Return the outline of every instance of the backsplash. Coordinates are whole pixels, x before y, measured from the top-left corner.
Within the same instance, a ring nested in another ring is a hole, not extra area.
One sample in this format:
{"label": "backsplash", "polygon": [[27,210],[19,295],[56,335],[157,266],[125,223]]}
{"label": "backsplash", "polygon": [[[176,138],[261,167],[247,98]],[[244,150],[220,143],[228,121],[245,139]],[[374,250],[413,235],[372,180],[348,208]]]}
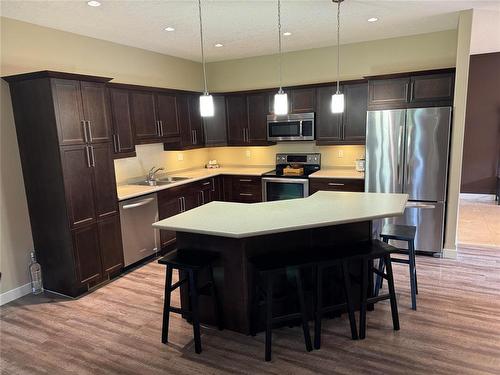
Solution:
{"label": "backsplash", "polygon": [[186,151],[163,151],[163,144],[137,145],[136,149],[137,157],[118,159],[114,161],[116,180],[118,184],[123,183],[128,179],[140,176],[145,176],[151,167],[164,167],[167,173],[182,170],[203,167],[211,159],[216,159],[221,166],[275,166],[275,153],[310,152],[321,152],[323,168],[334,167],[350,167],[354,168],[356,159],[364,155],[365,147],[361,145],[331,146],[316,146],[314,142],[288,142],[278,144],[274,146],[258,147],[227,147],[205,148]]}

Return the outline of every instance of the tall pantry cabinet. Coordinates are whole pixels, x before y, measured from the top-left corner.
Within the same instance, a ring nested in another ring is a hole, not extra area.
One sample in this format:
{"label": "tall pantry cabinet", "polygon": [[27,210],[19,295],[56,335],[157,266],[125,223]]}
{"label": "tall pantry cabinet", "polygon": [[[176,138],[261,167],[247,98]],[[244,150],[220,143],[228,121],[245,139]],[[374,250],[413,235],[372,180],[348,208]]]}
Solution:
{"label": "tall pantry cabinet", "polygon": [[44,71],[5,77],[10,87],[34,244],[38,260],[42,267],[44,287],[49,290],[72,296],[77,296],[119,272],[123,266],[123,257],[113,158],[111,122],[111,115],[106,84],[108,78]]}

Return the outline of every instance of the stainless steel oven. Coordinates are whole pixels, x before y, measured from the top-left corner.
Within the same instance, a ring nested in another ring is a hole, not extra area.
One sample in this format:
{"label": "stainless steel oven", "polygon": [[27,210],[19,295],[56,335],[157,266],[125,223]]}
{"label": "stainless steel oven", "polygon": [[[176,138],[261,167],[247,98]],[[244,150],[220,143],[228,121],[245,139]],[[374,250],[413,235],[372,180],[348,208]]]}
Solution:
{"label": "stainless steel oven", "polygon": [[262,177],[262,191],[263,201],[272,201],[307,197],[309,194],[309,180],[305,178],[270,177]]}
{"label": "stainless steel oven", "polygon": [[270,115],[267,116],[267,139],[270,141],[309,141],[315,139],[315,116],[313,112],[310,113],[292,114],[282,116]]}

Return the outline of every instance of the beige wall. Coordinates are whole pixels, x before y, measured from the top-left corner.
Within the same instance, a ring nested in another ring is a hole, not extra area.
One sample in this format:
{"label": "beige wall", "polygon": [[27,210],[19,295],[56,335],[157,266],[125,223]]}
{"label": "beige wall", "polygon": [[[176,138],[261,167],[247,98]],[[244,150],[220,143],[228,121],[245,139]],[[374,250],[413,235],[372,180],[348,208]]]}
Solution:
{"label": "beige wall", "polygon": [[[5,18],[0,18],[1,28],[1,76],[39,70],[54,70],[103,76],[114,77],[115,81],[154,86],[196,90],[201,89],[202,81],[200,65],[194,62],[117,44],[42,27]],[[0,196],[1,226],[0,270],[2,274],[0,285],[0,294],[30,282],[27,271],[29,252],[33,247],[25,194],[8,85],[2,81],[1,90],[1,174]],[[186,161],[176,166],[176,157],[174,153],[163,153],[162,157],[171,168],[178,169],[186,165]],[[195,157],[188,155],[187,160],[200,160],[201,156]]]}
{"label": "beige wall", "polygon": [[458,29],[455,85],[451,147],[450,154],[447,206],[446,224],[445,233],[444,255],[448,257],[456,257],[457,220],[458,216],[458,208],[461,178],[463,144],[465,129],[465,119],[469,64],[471,40],[471,34],[473,13],[471,9],[460,13]]}
{"label": "beige wall", "polygon": [[[341,79],[357,79],[363,76],[447,67],[455,67],[456,51],[456,30],[451,30],[440,32],[351,44],[341,45]],[[273,55],[210,63],[207,67],[209,89],[213,91],[226,91],[257,88],[274,87],[278,86],[278,55]],[[283,86],[290,85],[331,81],[335,80],[336,68],[336,47],[327,47],[287,53],[283,57]]]}

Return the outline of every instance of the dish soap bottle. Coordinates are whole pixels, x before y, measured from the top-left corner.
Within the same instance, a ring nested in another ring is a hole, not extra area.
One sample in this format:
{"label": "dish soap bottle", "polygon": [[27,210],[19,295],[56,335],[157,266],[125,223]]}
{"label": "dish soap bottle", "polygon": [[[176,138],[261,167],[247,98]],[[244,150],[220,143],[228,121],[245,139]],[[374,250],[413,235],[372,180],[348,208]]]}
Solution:
{"label": "dish soap bottle", "polygon": [[33,252],[35,251],[31,252],[31,262],[29,266],[30,276],[31,279],[32,293],[36,295],[42,293],[43,291],[42,277],[41,268],[40,264],[36,261],[35,252]]}

